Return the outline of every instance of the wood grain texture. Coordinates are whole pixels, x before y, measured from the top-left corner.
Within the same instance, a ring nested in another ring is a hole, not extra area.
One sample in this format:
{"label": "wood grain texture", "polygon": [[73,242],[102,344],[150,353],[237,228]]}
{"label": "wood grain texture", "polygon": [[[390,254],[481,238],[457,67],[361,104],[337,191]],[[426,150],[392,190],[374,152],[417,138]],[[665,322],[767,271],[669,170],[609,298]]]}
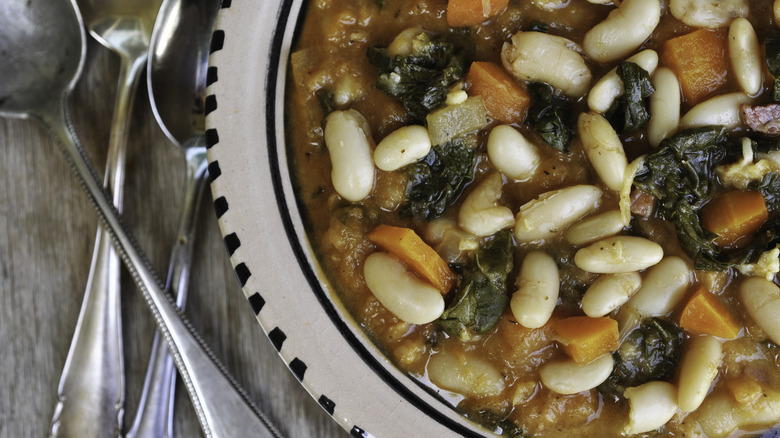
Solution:
{"label": "wood grain texture", "polygon": [[[45,128],[32,120],[0,120],[0,253],[0,438],[40,437],[48,434],[56,398],[57,386],[80,310],[98,218]],[[187,311],[191,322],[260,408],[274,421],[286,437],[341,437],[348,436],[309,395],[288,370],[257,323],[231,268],[218,228],[209,192],[202,205]],[[135,102],[129,142],[124,218],[157,272],[164,277],[177,223],[184,172],[183,156],[163,135],[152,116],[143,78]],[[80,82],[68,104],[77,130],[97,169],[103,171],[117,76],[118,58],[90,39],[89,56]],[[129,276],[124,274],[122,298],[126,383],[125,428],[132,423],[140,393],[154,330],[152,318]],[[176,436],[188,437],[202,435],[185,390],[179,385],[176,398]]]}

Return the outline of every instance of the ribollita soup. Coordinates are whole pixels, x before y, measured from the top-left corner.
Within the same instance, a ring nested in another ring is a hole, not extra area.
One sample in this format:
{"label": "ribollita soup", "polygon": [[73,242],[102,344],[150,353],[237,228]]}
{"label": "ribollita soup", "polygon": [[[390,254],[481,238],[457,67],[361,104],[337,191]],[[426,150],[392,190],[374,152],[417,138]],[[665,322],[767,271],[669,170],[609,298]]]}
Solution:
{"label": "ribollita soup", "polygon": [[737,0],[710,2],[690,0],[448,0],[315,0],[305,6],[305,17],[289,59],[286,120],[291,171],[312,247],[330,282],[355,320],[397,367],[430,387],[458,411],[493,432],[511,437],[610,436],[726,437],[765,433],[780,423],[780,145],[780,2]]}

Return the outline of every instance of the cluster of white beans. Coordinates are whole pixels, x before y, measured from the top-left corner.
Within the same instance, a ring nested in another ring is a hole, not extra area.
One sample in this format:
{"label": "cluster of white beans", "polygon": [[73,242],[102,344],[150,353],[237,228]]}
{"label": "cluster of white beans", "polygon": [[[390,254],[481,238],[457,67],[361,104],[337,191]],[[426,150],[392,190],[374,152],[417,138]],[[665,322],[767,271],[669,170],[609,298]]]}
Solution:
{"label": "cluster of white beans", "polygon": [[[589,112],[579,114],[577,132],[589,162],[608,191],[625,192],[631,185],[633,176],[619,137],[603,115],[624,90],[615,68],[594,83],[585,58],[606,63],[626,58],[648,71],[656,91],[650,99],[649,143],[654,147],[680,129],[711,125],[740,126],[739,107],[759,94],[762,82],[761,54],[756,34],[748,19],[748,0],[723,0],[715,2],[692,0],[669,0],[670,13],[691,27],[728,28],[728,55],[741,91],[720,95],[700,103],[681,116],[680,83],[669,68],[658,68],[659,56],[653,49],[636,52],[653,32],[661,19],[659,0],[624,0],[600,23],[586,33],[582,47],[567,38],[533,31],[519,31],[503,46],[501,56],[504,67],[520,81],[546,82],[575,100],[586,96]],[[621,234],[628,221],[620,206],[602,208],[602,189],[593,185],[577,185],[547,192],[520,207],[516,214],[500,203],[503,185],[508,181],[524,181],[534,177],[540,162],[539,148],[510,125],[494,126],[487,137],[487,156],[497,171],[486,176],[464,199],[456,219],[462,234],[480,238],[512,227],[517,244],[536,249],[557,234],[577,248],[573,263],[585,271],[599,275],[582,297],[582,310],[589,317],[599,317],[615,313],[623,337],[645,318],[668,315],[683,299],[694,278],[690,265],[677,256],[665,256],[661,246],[647,239]],[[387,135],[375,148],[365,118],[354,110],[332,112],[327,118],[324,135],[333,166],[333,187],[345,199],[356,203],[372,193],[376,169],[393,172],[425,157],[433,147],[425,126],[406,126]],[[631,407],[626,433],[642,433],[661,427],[679,411],[690,412],[699,407],[717,376],[722,354],[721,341],[711,336],[694,337],[681,362],[679,386],[657,380],[624,391]],[[380,252],[369,255],[364,268],[365,281],[378,300],[401,320],[416,324],[431,322],[440,316],[445,306],[441,293],[389,254]],[[522,261],[510,305],[515,320],[527,329],[546,325],[557,304],[561,279],[556,261],[543,250],[532,249]],[[465,353],[438,352],[431,357],[428,367],[429,378],[438,386],[463,394],[479,396],[497,395],[506,388],[500,373],[489,363]],[[609,353],[585,365],[566,358],[544,364],[539,371],[542,384],[556,393],[569,394],[590,390],[606,380],[615,365]],[[752,277],[742,283],[739,295],[749,314],[771,339],[780,344],[780,288],[764,278]],[[449,97],[448,104],[457,105],[467,97],[461,89]],[[398,53],[407,50],[403,37],[391,47]],[[775,15],[780,15],[780,0],[774,6]],[[401,34],[415,35],[419,28]]]}

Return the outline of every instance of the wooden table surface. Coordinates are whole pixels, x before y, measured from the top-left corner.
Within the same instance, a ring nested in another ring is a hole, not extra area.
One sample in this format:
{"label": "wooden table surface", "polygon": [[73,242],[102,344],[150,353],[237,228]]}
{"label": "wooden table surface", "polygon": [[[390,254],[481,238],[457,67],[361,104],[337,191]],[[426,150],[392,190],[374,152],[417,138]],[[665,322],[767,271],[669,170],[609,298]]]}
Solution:
{"label": "wooden table surface", "polygon": [[[0,303],[0,438],[47,437],[56,399],[57,387],[79,313],[88,272],[98,218],[51,137],[41,125],[28,120],[0,120]],[[288,370],[257,323],[230,265],[208,191],[202,206],[187,311],[190,321],[260,408],[287,437],[343,437],[349,435],[319,407]],[[184,173],[184,156],[165,137],[152,117],[144,77],[137,93],[130,130],[124,217],[158,274],[167,272],[168,259],[176,228]],[[69,104],[76,129],[96,167],[103,172],[118,71],[118,58],[90,38],[88,57],[83,74]],[[125,271],[122,284],[122,310],[126,380],[125,428],[129,427],[135,415],[155,326],[140,294]],[[185,390],[177,386],[175,434],[184,438],[202,434]]]}

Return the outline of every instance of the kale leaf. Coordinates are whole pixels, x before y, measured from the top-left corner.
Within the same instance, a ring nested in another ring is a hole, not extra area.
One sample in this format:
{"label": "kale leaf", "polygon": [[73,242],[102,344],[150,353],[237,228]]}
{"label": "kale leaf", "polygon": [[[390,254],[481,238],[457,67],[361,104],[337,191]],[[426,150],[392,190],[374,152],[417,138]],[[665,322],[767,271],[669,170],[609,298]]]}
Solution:
{"label": "kale leaf", "polygon": [[472,333],[482,334],[493,328],[509,304],[509,296],[507,292],[507,279],[513,267],[513,243],[510,231],[501,231],[476,252],[475,258],[471,265],[466,268],[462,276],[462,280],[452,301],[447,307],[440,318],[439,323],[443,330],[449,334],[464,339],[468,339]]}
{"label": "kale leaf", "polygon": [[776,102],[780,102],[780,36],[766,37],[765,46],[766,65],[774,80],[772,96],[772,100]]}
{"label": "kale leaf", "polygon": [[545,22],[536,20],[531,23],[531,27],[527,30],[532,31],[544,33],[548,33],[549,29],[549,25]]}
{"label": "kale leaf", "polygon": [[578,308],[582,298],[589,285],[595,280],[595,274],[588,273],[577,266],[574,262],[574,257],[576,253],[576,248],[572,247],[562,247],[551,253],[558,267],[560,280],[559,295],[562,304],[573,307]]}
{"label": "kale leaf", "polygon": [[715,179],[712,172],[715,165],[724,159],[729,141],[725,127],[706,127],[682,131],[663,141],[657,150],[646,158],[644,165],[637,173],[634,179],[634,184],[643,191],[656,197],[659,201],[661,214],[675,225],[676,231],[682,247],[694,261],[697,269],[724,270],[730,265],[719,258],[721,250],[714,242],[715,235],[701,228],[697,212],[711,197]]}
{"label": "kale leaf", "polygon": [[665,209],[672,209],[677,202],[682,199],[699,208],[711,193],[714,182],[712,172],[714,165],[723,159],[729,143],[727,129],[717,126],[684,130],[663,141],[655,152],[647,156],[643,167],[637,172],[633,183],[646,192],[655,196]]}
{"label": "kale leaf", "polygon": [[649,73],[637,64],[629,62],[623,62],[617,68],[617,73],[622,80],[624,91],[623,95],[616,99],[608,117],[612,125],[620,132],[624,133],[633,132],[644,128],[649,121],[650,116],[645,100],[656,91],[651,83]]}
{"label": "kale leaf", "polygon": [[414,52],[406,56],[398,55],[393,57],[389,56],[387,48],[372,46],[367,51],[368,61],[380,71],[376,85],[378,89],[399,100],[415,122],[424,122],[426,114],[445,103],[450,86],[465,76],[466,64],[463,55],[456,52],[455,45],[443,38],[434,39],[429,33],[422,32],[415,37],[413,42]]}
{"label": "kale leaf", "polygon": [[477,140],[475,135],[457,137],[439,146],[434,146],[426,157],[420,161],[409,166],[409,181],[407,186],[406,201],[401,209],[401,216],[412,216],[418,219],[433,219],[442,215],[448,206],[455,202],[465,186],[473,178],[475,155]]}
{"label": "kale leaf", "polygon": [[529,83],[527,89],[534,99],[534,103],[529,109],[525,120],[541,138],[548,145],[561,152],[569,153],[569,146],[575,135],[575,131],[571,126],[570,104],[567,99],[556,96],[553,86],[543,83]]}
{"label": "kale leaf", "polygon": [[613,355],[615,361],[615,365],[611,374],[598,388],[601,393],[611,395],[621,395],[626,388],[636,386],[652,380],[661,380],[669,377],[679,360],[683,336],[681,329],[675,325],[658,318],[647,319],[629,334]]}
{"label": "kale leaf", "polygon": [[768,209],[770,216],[780,216],[780,172],[774,171],[765,175],[763,179],[759,182],[752,183],[747,186],[749,190],[761,191]]}

